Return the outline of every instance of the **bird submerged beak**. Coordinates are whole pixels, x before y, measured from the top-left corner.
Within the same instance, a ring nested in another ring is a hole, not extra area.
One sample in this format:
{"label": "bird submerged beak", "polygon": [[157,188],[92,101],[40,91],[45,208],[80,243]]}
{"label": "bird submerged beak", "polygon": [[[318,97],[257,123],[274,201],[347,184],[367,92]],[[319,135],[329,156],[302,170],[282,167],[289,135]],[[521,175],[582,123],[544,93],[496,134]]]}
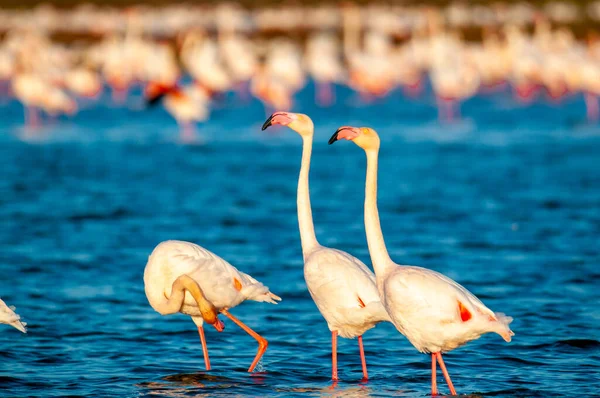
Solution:
{"label": "bird submerged beak", "polygon": [[266,120],[262,127],[263,131],[267,129],[269,127],[273,125],[281,125],[286,126],[290,124],[293,120],[286,112],[275,112]]}
{"label": "bird submerged beak", "polygon": [[330,145],[339,140],[344,139],[348,140],[352,140],[358,137],[359,133],[356,128],[351,127],[347,126],[343,126],[338,129],[332,136],[329,140],[328,143]]}

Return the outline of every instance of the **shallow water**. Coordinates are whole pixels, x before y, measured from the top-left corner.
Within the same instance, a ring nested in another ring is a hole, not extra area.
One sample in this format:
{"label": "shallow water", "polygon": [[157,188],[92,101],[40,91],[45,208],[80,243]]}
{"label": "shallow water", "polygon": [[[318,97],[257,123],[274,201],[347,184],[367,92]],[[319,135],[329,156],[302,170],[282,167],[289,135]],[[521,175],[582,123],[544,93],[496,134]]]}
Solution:
{"label": "shallow water", "polygon": [[[143,110],[135,98],[125,110],[107,102],[88,103],[75,118],[54,120],[37,132],[21,128],[22,108],[12,101],[0,106],[3,116],[0,138],[0,296],[28,321],[29,334],[24,335],[5,325],[0,332],[0,395],[5,396],[162,396],[266,396],[428,396],[430,385],[430,358],[417,352],[390,324],[381,324],[364,336],[370,380],[362,384],[357,341],[339,339],[340,382],[333,386],[330,380],[330,333],[305,288],[296,218],[295,191],[301,152],[300,138],[286,129],[259,130],[266,114],[258,102],[243,103],[231,96],[216,104],[211,121],[198,128],[205,145],[179,145],[176,126],[162,109]],[[346,141],[329,147],[325,142],[340,124],[374,126],[382,136],[380,163],[380,213],[391,256],[398,262],[436,269],[461,283],[493,309],[514,316],[512,343],[490,334],[444,356],[458,393],[480,396],[591,396],[600,391],[600,289],[600,167],[600,127],[585,124],[582,98],[573,97],[564,104],[518,105],[506,93],[472,99],[462,106],[463,119],[451,125],[438,124],[432,99],[406,99],[398,93],[367,105],[341,87],[338,92],[339,103],[331,108],[314,108],[310,86],[300,95],[297,110],[311,114],[317,126],[311,175],[313,212],[320,243],[348,251],[370,264],[362,221],[365,160],[362,151]],[[184,315],[163,317],[153,311],[145,298],[142,276],[147,257],[158,242],[168,239],[190,240],[208,248],[271,287],[284,300],[279,306],[249,302],[231,311],[269,340],[270,346],[260,366],[263,371],[252,376],[245,372],[256,351],[255,341],[227,320],[224,333],[206,329],[213,370],[206,373],[195,325]],[[442,392],[448,391],[440,375],[438,382]]]}

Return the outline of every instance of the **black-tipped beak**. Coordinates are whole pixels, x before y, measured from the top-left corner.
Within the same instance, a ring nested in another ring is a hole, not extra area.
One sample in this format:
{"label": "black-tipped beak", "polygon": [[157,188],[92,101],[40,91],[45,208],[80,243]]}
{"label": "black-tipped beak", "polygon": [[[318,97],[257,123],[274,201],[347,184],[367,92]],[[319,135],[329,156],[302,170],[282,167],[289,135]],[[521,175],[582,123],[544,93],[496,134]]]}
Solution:
{"label": "black-tipped beak", "polygon": [[328,142],[329,146],[338,140],[338,135],[341,129],[338,129],[331,137]]}
{"label": "black-tipped beak", "polygon": [[262,127],[262,131],[266,130],[266,129],[273,124],[271,124],[273,116],[274,115],[271,115],[264,123]]}
{"label": "black-tipped beak", "polygon": [[146,101],[146,105],[151,107],[157,105],[160,101],[165,95],[167,93],[161,93],[159,94],[147,99]]}

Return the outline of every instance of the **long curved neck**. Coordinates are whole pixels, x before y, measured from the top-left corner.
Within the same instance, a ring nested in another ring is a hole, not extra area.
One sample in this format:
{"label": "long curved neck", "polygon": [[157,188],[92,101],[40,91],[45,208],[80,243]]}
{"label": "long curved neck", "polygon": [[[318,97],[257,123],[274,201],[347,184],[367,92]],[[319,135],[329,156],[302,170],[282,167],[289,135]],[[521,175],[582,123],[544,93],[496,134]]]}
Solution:
{"label": "long curved neck", "polygon": [[192,296],[195,300],[202,315],[205,320],[210,323],[215,323],[210,321],[214,318],[216,318],[216,312],[212,304],[207,301],[202,290],[196,281],[184,273],[176,279],[173,283],[170,297],[164,301],[155,304],[156,306],[156,310],[163,315],[171,314],[179,312],[183,306],[186,290],[190,292]]}
{"label": "long curved neck", "polygon": [[365,192],[365,197],[364,212],[366,233],[369,251],[375,272],[378,279],[383,277],[396,266],[389,257],[384,240],[379,217],[377,205],[377,183],[378,161],[378,150],[366,150],[367,160],[367,166]]}
{"label": "long curved neck", "polygon": [[311,208],[309,189],[309,174],[312,149],[313,135],[303,136],[303,149],[301,165],[298,182],[297,195],[297,209],[302,249],[304,258],[306,258],[310,251],[317,247],[318,243],[315,234]]}

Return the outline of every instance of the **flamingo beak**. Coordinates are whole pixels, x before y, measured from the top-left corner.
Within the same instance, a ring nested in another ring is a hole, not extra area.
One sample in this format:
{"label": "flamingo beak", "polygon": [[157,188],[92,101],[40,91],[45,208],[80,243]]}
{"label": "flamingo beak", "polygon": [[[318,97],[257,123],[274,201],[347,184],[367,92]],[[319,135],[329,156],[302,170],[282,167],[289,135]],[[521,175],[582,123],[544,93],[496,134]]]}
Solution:
{"label": "flamingo beak", "polygon": [[344,139],[348,140],[352,140],[358,137],[359,136],[359,132],[354,128],[347,126],[343,126],[338,129],[332,136],[329,140],[328,143],[330,145],[339,140]]}
{"label": "flamingo beak", "polygon": [[173,90],[173,88],[164,86],[157,83],[152,83],[152,82],[148,84],[145,90],[146,104],[150,106],[156,105],[166,94]]}
{"label": "flamingo beak", "polygon": [[219,319],[217,318],[216,322],[213,325],[218,332],[222,332],[225,328],[225,326],[223,322]]}
{"label": "flamingo beak", "polygon": [[290,124],[293,120],[286,112],[275,112],[266,120],[262,127],[263,132],[265,130],[270,126],[275,125],[281,125],[286,126]]}

